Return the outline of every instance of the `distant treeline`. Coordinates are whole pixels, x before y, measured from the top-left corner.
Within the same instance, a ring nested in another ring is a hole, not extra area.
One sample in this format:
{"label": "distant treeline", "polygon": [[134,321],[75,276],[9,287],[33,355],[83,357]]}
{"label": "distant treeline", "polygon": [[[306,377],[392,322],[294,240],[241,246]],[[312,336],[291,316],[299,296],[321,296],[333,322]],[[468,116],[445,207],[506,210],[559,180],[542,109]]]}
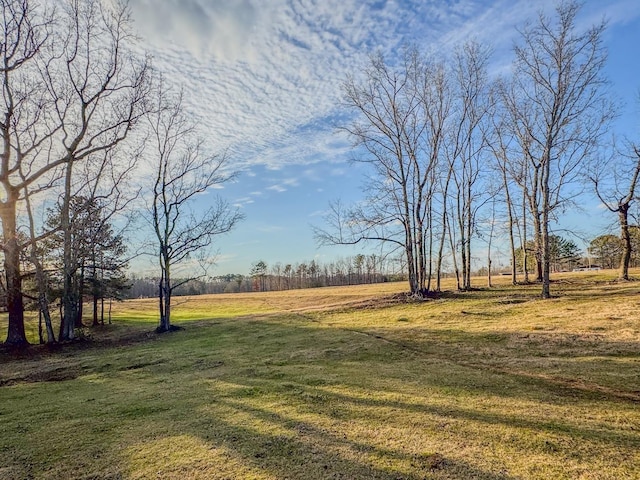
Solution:
{"label": "distant treeline", "polygon": [[[283,264],[279,262],[270,265],[261,260],[253,263],[249,275],[229,274],[189,280],[178,278],[174,294],[179,296],[260,291],[279,291],[283,290],[379,283],[407,280],[406,262],[397,257],[392,258],[375,255],[366,255],[360,254],[323,264],[314,260],[308,262]],[[596,266],[609,269],[618,268],[623,249],[621,237],[611,234],[605,234],[592,239],[586,251],[586,257],[572,240],[556,235],[551,235],[551,272],[570,271],[577,268]],[[120,292],[121,297],[128,298],[153,297],[158,295],[159,278],[152,276],[140,276],[133,274],[129,279],[130,289]],[[631,225],[632,255],[630,261],[630,267],[640,267],[640,228]],[[492,275],[506,274],[510,272],[510,265],[492,268]],[[476,276],[488,276],[487,267],[479,264],[472,274]],[[516,268],[519,273],[523,271],[523,257],[519,252],[516,256]],[[533,241],[528,241],[526,251],[534,251],[535,245]],[[441,278],[454,277],[454,272],[444,271]],[[527,271],[534,272],[535,264],[528,264]],[[520,246],[518,252],[525,250]]]}
{"label": "distant treeline", "polygon": [[[276,263],[270,266],[264,261],[258,261],[253,264],[249,275],[237,274],[228,274],[192,280],[176,288],[174,295],[192,295],[264,291],[270,291],[377,283],[407,280],[404,266],[397,260],[386,259],[375,255],[357,255],[323,264],[314,260],[307,262],[291,264]],[[131,275],[131,288],[128,293],[128,298],[152,297],[157,295],[159,277]]]}

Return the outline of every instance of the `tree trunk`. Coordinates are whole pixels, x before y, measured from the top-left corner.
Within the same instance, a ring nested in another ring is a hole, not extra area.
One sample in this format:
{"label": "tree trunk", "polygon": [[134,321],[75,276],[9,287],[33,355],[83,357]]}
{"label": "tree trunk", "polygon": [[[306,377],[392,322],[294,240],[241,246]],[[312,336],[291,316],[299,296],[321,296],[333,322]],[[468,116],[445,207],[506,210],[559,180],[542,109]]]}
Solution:
{"label": "tree trunk", "polygon": [[158,289],[159,315],[160,316],[158,330],[161,331],[166,331],[166,317],[164,309],[164,286],[163,275],[162,275],[158,285]]}
{"label": "tree trunk", "polygon": [[542,290],[541,295],[543,299],[547,299],[551,297],[550,290],[550,246],[549,229],[550,197],[549,185],[550,175],[550,148],[547,146],[546,159],[544,163],[542,187],[543,202],[542,207],[542,244],[543,248],[542,257],[543,270],[542,275]]}
{"label": "tree trunk", "polygon": [[439,244],[436,271],[437,278],[436,279],[436,291],[441,292],[441,279],[443,255],[447,229],[447,198],[452,172],[452,168],[449,168],[449,170],[443,192],[443,201],[442,224],[442,230]]}
{"label": "tree trunk", "polygon": [[74,328],[80,328],[84,327],[83,321],[84,289],[85,280],[84,275],[84,265],[80,269],[80,275],[76,285],[77,295],[77,315],[76,313]]}
{"label": "tree trunk", "polygon": [[170,260],[166,252],[163,252],[161,262],[161,278],[159,284],[159,297],[160,319],[160,323],[158,329],[159,332],[168,332],[171,328],[170,316],[171,298],[171,288],[170,265]]}
{"label": "tree trunk", "polygon": [[[434,240],[433,229],[432,218],[431,214],[430,214],[428,223],[429,235],[429,246],[428,257],[427,257],[429,261],[428,265],[427,278],[427,283],[426,288],[427,292],[431,290],[432,279],[433,273],[433,246]],[[430,204],[429,209],[430,212],[432,207]]]}
{"label": "tree trunk", "polygon": [[491,255],[491,251],[493,236],[495,220],[495,196],[492,203],[492,211],[491,224],[488,242],[487,253],[487,265],[488,269],[487,276],[487,283],[489,288],[493,287],[492,282],[492,275],[491,271],[492,265]]}
{"label": "tree trunk", "polygon": [[472,213],[472,183],[468,181],[466,194],[467,200],[465,207],[465,226],[466,230],[465,235],[466,244],[465,242],[466,255],[465,255],[467,264],[466,267],[466,277],[464,280],[464,286],[465,290],[471,290],[471,241],[473,224]]}
{"label": "tree trunk", "polygon": [[95,245],[92,245],[91,272],[91,284],[92,310],[92,325],[95,326],[99,325],[98,307],[99,297],[99,292],[97,270],[97,261],[95,251]]}
{"label": "tree trunk", "polygon": [[460,249],[462,269],[462,283],[458,282],[458,290],[464,290],[466,287],[466,280],[467,276],[466,271],[467,264],[466,255],[466,251],[465,244],[466,246],[465,232],[466,232],[463,215],[463,209],[461,205],[462,200],[458,194],[457,201],[457,211],[458,219],[457,217],[458,228],[461,236],[460,243]]}
{"label": "tree trunk", "polygon": [[454,239],[453,234],[453,230],[451,227],[450,221],[447,221],[447,225],[448,233],[452,255],[452,260],[454,268],[454,271],[456,279],[456,284],[457,290],[461,290],[460,275],[457,258]]}
{"label": "tree trunk", "polygon": [[71,340],[75,337],[74,332],[77,311],[74,299],[75,295],[74,280],[74,269],[72,265],[73,253],[70,211],[72,170],[73,162],[70,160],[67,166],[65,174],[65,190],[60,215],[60,226],[63,233],[63,290],[61,302],[63,306],[63,315],[61,323],[59,336],[60,340]]}
{"label": "tree trunk", "polygon": [[39,342],[40,344],[44,344],[43,329],[43,322],[42,313],[40,310],[38,313],[38,328]]}
{"label": "tree trunk", "polygon": [[524,283],[529,284],[528,263],[528,255],[526,246],[527,244],[527,226],[526,198],[527,196],[526,189],[523,189],[522,210],[522,243],[523,265]]}
{"label": "tree trunk", "polygon": [[534,237],[536,269],[536,279],[539,283],[543,281],[543,270],[544,242],[542,228],[542,223],[539,214],[536,213],[533,217],[534,229]]}
{"label": "tree trunk", "polygon": [[503,184],[505,189],[505,200],[507,205],[508,223],[508,230],[511,261],[511,280],[513,286],[517,284],[516,250],[514,238],[514,218],[513,207],[509,187],[509,180],[508,182],[506,167],[502,167]]}
{"label": "tree trunk", "polygon": [[[56,342],[55,335],[53,329],[50,311],[49,308],[49,301],[47,291],[48,286],[43,267],[41,262],[37,257],[37,252],[34,244],[31,248],[31,260],[35,268],[36,283],[38,291],[38,304],[40,316],[44,319],[47,335],[46,343],[51,344]],[[32,233],[32,239],[34,236],[32,231]]]}
{"label": "tree trunk", "polygon": [[53,329],[51,317],[49,309],[49,302],[46,293],[39,293],[39,310],[42,315],[44,319],[47,333],[47,344],[56,343],[55,335]]}
{"label": "tree trunk", "polygon": [[35,224],[28,189],[24,189],[24,199],[29,221],[29,229],[30,237],[32,242],[30,246],[30,259],[35,269],[35,277],[38,294],[38,300],[40,328],[42,324],[42,319],[44,319],[47,335],[46,343],[51,344],[56,342],[55,335],[53,329],[49,306],[48,291],[48,281],[41,261],[38,255],[38,250],[35,241],[36,236],[35,229]]}
{"label": "tree trunk", "polygon": [[551,297],[550,292],[550,247],[549,243],[548,220],[548,215],[546,211],[543,214],[543,236],[542,234],[543,248],[542,273],[542,290],[541,295],[543,299],[547,299]]}
{"label": "tree trunk", "polygon": [[628,222],[628,214],[629,204],[624,205],[620,205],[618,211],[619,221],[621,229],[621,236],[623,248],[622,256],[620,264],[619,279],[622,280],[629,280],[629,267],[632,251],[632,245]]}
{"label": "tree trunk", "polygon": [[24,318],[24,310],[22,294],[22,278],[20,268],[20,250],[17,239],[16,218],[16,195],[9,192],[9,198],[0,205],[0,218],[2,222],[4,238],[4,264],[6,280],[6,285],[8,320],[8,331],[5,344],[20,346],[28,344],[25,331]]}
{"label": "tree trunk", "polygon": [[417,277],[415,269],[414,247],[413,242],[413,237],[411,233],[411,229],[410,225],[405,225],[405,250],[407,258],[408,278],[410,289],[410,293],[413,295],[417,295],[419,291],[419,286],[417,281]]}
{"label": "tree trunk", "polygon": [[93,318],[92,325],[95,326],[99,325],[98,314],[98,308],[99,296],[94,292],[92,297],[93,311]]}

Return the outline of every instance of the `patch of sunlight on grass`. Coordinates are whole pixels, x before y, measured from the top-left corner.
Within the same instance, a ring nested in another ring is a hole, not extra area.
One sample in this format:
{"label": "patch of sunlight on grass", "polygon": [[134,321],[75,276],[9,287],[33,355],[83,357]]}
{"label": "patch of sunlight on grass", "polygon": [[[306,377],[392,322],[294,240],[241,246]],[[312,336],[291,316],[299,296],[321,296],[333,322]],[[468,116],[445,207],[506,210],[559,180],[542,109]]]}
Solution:
{"label": "patch of sunlight on grass", "polygon": [[227,448],[213,445],[203,439],[190,435],[183,434],[142,441],[127,448],[123,455],[128,471],[127,478],[132,480],[154,478],[187,480],[185,479],[227,479],[236,478],[262,480],[278,480],[277,477],[243,464],[242,460],[238,459],[234,453]]}

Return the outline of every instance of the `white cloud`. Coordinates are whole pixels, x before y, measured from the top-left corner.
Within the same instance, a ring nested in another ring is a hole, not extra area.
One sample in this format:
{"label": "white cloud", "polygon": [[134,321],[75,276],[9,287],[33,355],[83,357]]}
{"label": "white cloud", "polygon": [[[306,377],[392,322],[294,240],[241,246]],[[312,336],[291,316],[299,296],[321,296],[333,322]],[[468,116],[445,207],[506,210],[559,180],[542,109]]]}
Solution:
{"label": "white cloud", "polygon": [[256,21],[256,11],[248,0],[236,0],[232,2],[224,2],[200,0],[134,0],[131,4],[133,13],[140,26],[141,33],[158,47],[165,48],[169,46],[176,45],[190,51],[196,58],[205,59],[212,55],[229,63],[246,60],[252,56],[249,40]]}
{"label": "white cloud", "polygon": [[247,205],[253,204],[255,201],[253,198],[249,197],[244,197],[236,199],[233,203],[233,207],[241,208]]}
{"label": "white cloud", "polygon": [[296,187],[294,186],[299,186],[299,182],[297,178],[287,178],[282,181],[282,184],[287,186],[291,186]]}
{"label": "white cloud", "polygon": [[317,210],[312,212],[307,216],[310,218],[324,217],[327,213],[327,210]]}
{"label": "white cloud", "polygon": [[[345,160],[351,147],[344,136],[336,135],[331,120],[340,115],[341,83],[349,72],[357,71],[369,53],[378,49],[395,56],[403,43],[416,43],[433,51],[444,51],[471,37],[497,45],[504,56],[516,34],[513,27],[532,17],[540,7],[549,10],[556,0],[524,1],[498,0],[490,3],[467,0],[425,2],[421,1],[289,0],[132,0],[132,8],[141,34],[147,41],[157,67],[165,72],[167,78],[184,87],[188,104],[203,133],[215,149],[226,149],[239,167],[262,165],[275,171],[286,165]],[[627,10],[638,16],[639,8],[633,0],[599,2],[599,7],[588,6],[590,15],[605,13],[618,22]]]}

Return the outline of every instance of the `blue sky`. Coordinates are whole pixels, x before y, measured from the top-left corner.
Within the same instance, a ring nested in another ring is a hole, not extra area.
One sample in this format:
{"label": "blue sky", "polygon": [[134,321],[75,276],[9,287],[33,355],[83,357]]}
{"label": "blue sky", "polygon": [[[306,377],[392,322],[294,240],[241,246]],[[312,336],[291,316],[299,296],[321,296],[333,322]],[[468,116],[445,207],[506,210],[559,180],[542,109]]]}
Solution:
{"label": "blue sky", "polygon": [[[445,52],[471,37],[494,47],[493,67],[496,72],[509,66],[516,29],[528,19],[534,19],[540,9],[551,12],[555,3],[547,0],[490,1],[452,0],[409,1],[377,0],[131,0],[131,4],[143,46],[153,54],[155,64],[169,80],[183,86],[188,98],[188,108],[213,151],[226,151],[234,168],[241,172],[237,181],[215,192],[243,210],[246,218],[231,234],[218,240],[219,256],[215,273],[247,273],[253,261],[292,263],[314,259],[323,261],[357,252],[347,247],[317,248],[309,225],[322,223],[322,214],[331,199],[341,198],[346,204],[361,198],[362,166],[350,164],[349,140],[337,133],[334,126],[345,119],[340,86],[348,73],[357,72],[371,52],[380,50],[390,58],[405,44],[416,44],[428,51]],[[588,26],[604,17],[610,21],[605,40],[610,52],[608,71],[614,93],[624,106],[615,128],[620,132],[640,138],[638,94],[640,87],[640,66],[637,49],[640,44],[640,3],[636,0],[586,0],[579,21]],[[601,233],[610,220],[594,203],[590,212],[575,213],[567,218],[568,225]],[[207,203],[206,194],[198,200]]]}

